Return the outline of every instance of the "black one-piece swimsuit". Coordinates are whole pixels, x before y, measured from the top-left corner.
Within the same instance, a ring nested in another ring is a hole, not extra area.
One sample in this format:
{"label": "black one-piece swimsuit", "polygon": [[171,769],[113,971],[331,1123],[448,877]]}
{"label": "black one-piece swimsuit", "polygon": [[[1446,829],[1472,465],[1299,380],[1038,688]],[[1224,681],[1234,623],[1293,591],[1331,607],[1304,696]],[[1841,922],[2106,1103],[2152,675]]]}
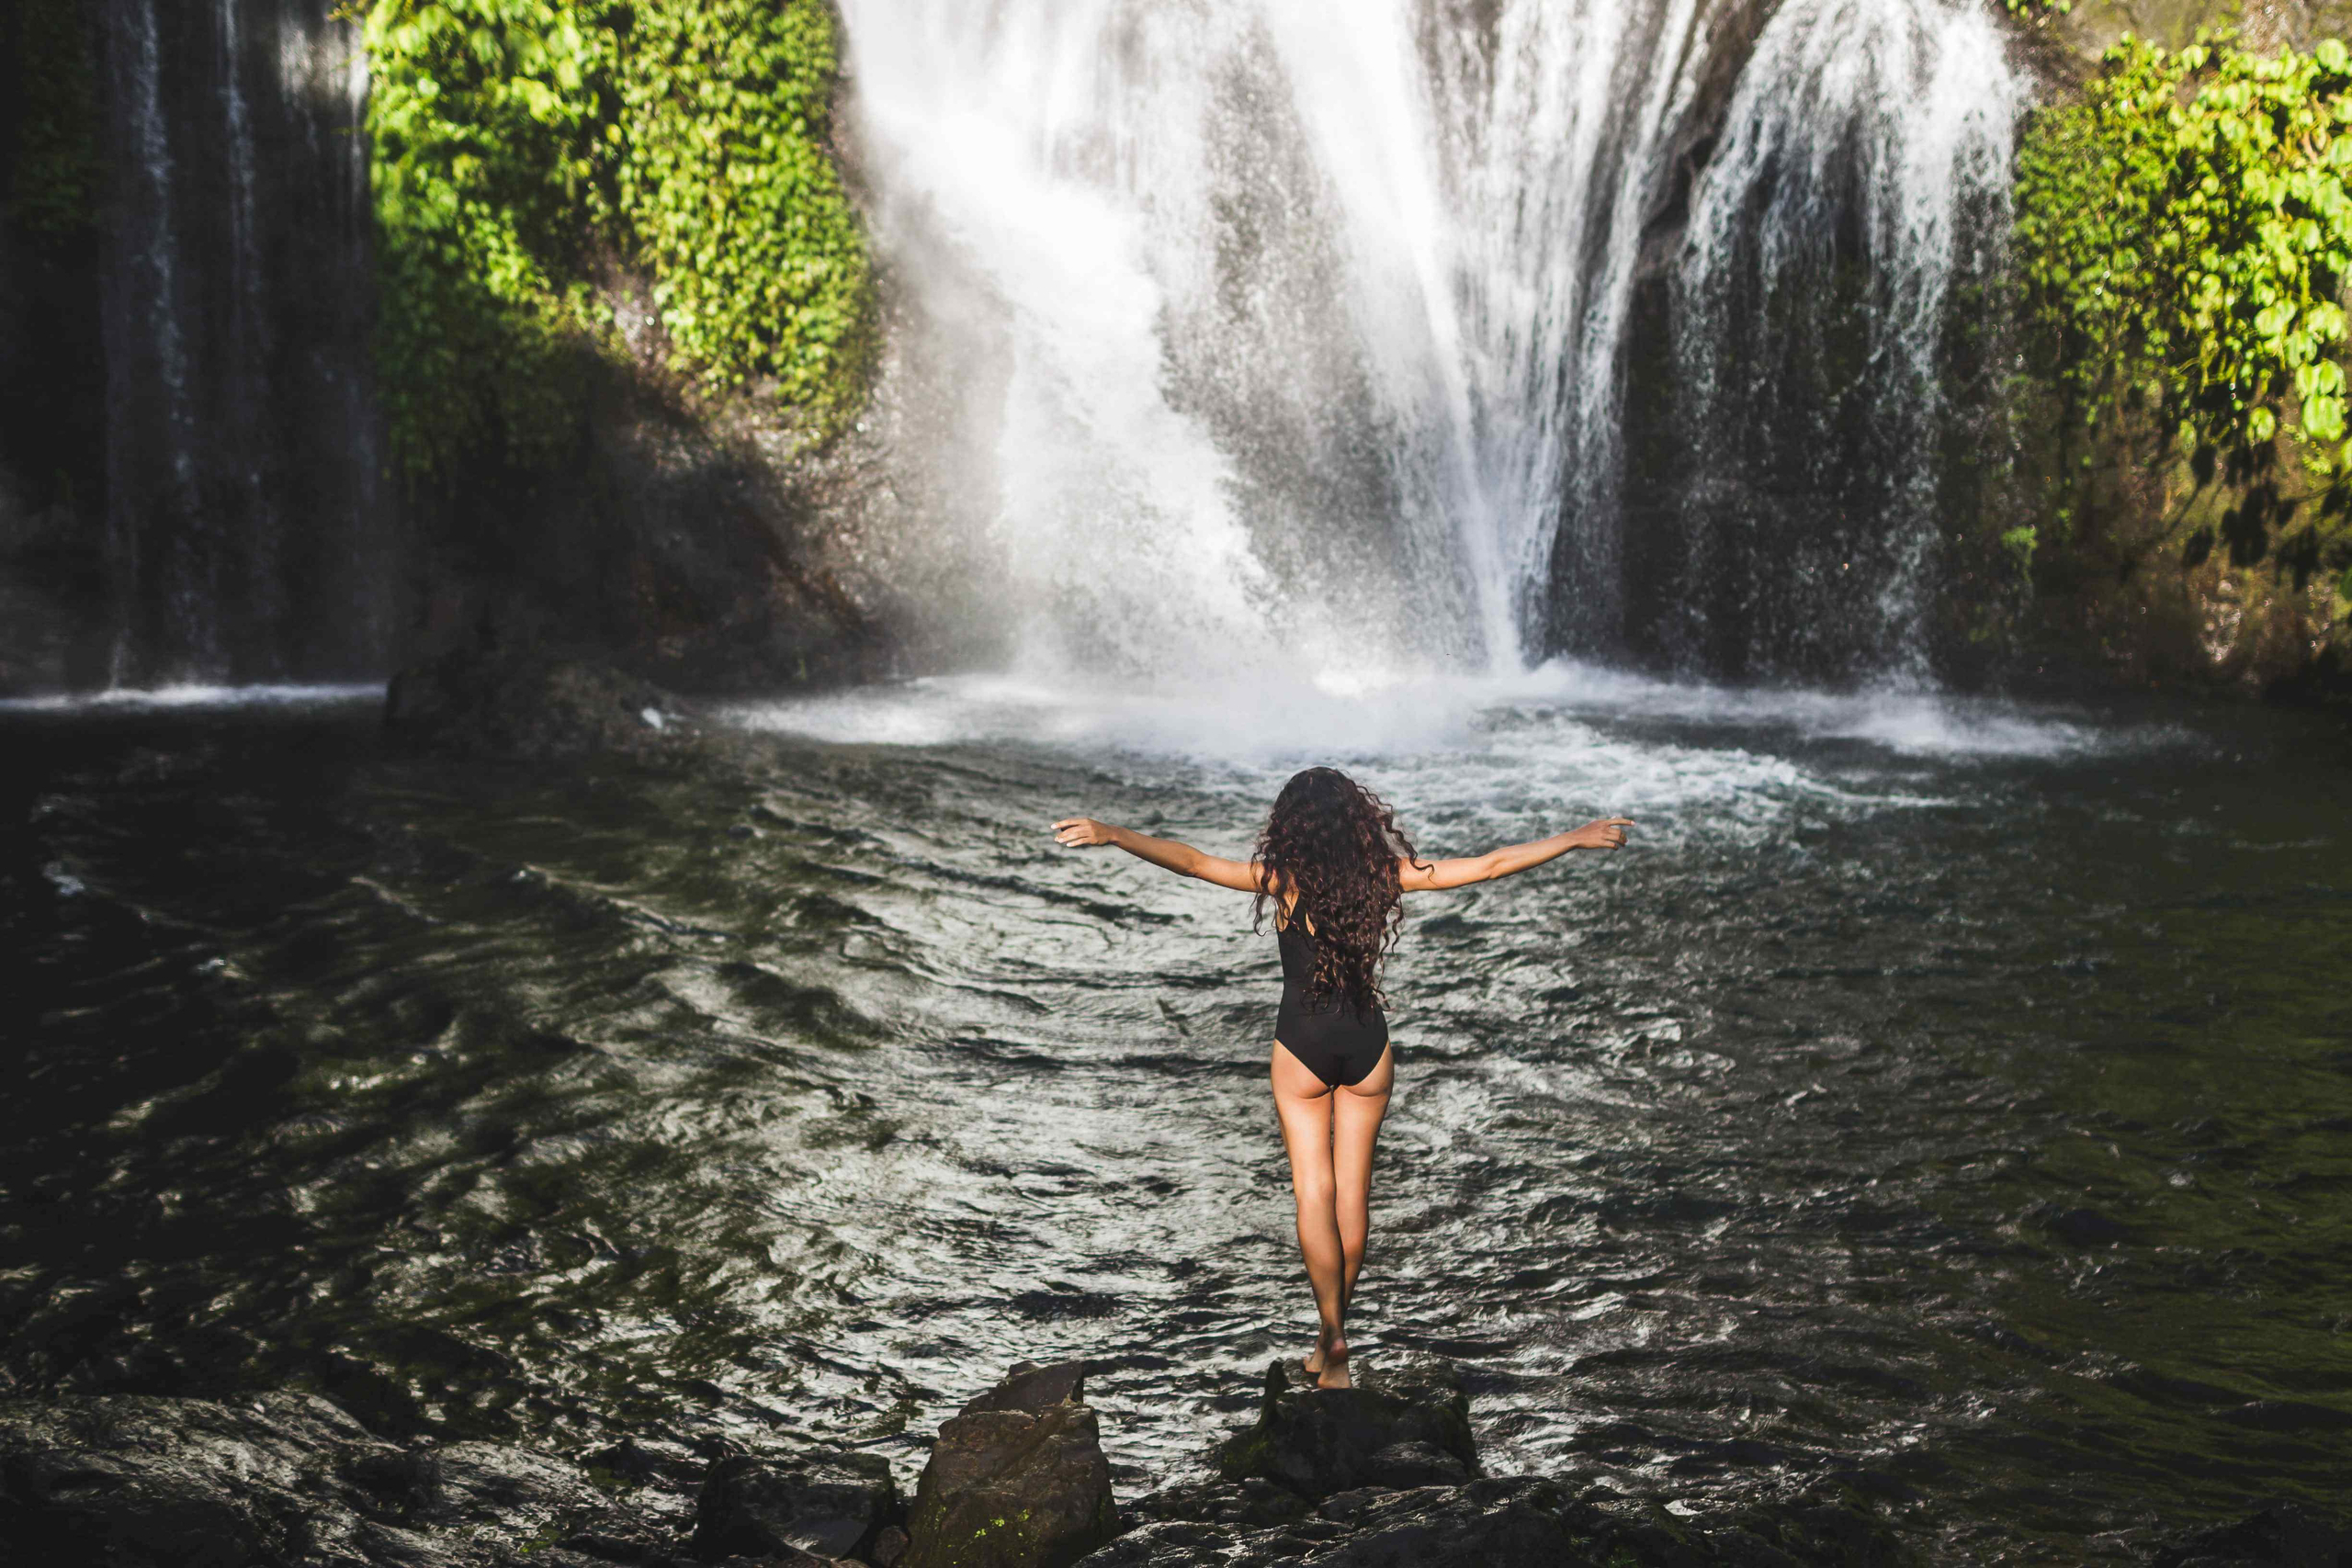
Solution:
{"label": "black one-piece swimsuit", "polygon": [[1302,920],[1295,916],[1276,931],[1285,977],[1274,1038],[1324,1083],[1332,1087],[1358,1084],[1374,1070],[1390,1041],[1385,1011],[1375,1007],[1360,1014],[1342,998],[1333,998],[1318,1008],[1313,994],[1315,948]]}

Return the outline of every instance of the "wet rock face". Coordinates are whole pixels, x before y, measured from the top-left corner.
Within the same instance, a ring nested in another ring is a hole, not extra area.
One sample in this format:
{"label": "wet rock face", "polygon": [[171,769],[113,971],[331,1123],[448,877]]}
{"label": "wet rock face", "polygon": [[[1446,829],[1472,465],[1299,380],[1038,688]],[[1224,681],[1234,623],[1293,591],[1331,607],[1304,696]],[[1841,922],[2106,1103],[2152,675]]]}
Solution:
{"label": "wet rock face", "polygon": [[511,650],[471,646],[452,651],[406,669],[390,683],[385,714],[387,734],[397,743],[419,750],[460,757],[536,761],[607,755],[647,757],[670,754],[687,732],[678,700],[650,684],[599,661],[534,649]]}
{"label": "wet rock face", "polygon": [[699,1495],[692,1550],[697,1558],[714,1562],[738,1556],[763,1558],[799,1551],[821,1559],[874,1559],[876,1541],[900,1517],[900,1504],[887,1461],[876,1455],[820,1452],[789,1462],[739,1455],[713,1465]]}
{"label": "wet rock face", "polygon": [[1219,1472],[1232,1482],[1253,1477],[1275,1483],[1314,1500],[1367,1484],[1394,1488],[1461,1484],[1480,1471],[1468,1421],[1468,1400],[1452,1366],[1436,1359],[1398,1356],[1347,1390],[1288,1389],[1286,1362],[1270,1365],[1259,1421],[1222,1444],[1216,1458]]}
{"label": "wet rock face", "polygon": [[978,1397],[942,1427],[918,1487],[909,1529],[911,1540],[900,1568],[1066,1568],[1111,1539],[1118,1522],[1094,1413],[1083,1404],[1083,1363],[1045,1368],[1023,1362],[996,1388]]}

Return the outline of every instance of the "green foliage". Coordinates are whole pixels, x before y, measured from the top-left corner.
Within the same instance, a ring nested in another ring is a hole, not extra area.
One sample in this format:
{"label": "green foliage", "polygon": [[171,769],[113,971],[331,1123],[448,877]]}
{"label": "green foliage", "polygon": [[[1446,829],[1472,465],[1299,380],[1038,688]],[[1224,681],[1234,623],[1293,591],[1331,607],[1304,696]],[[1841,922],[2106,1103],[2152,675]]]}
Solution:
{"label": "green foliage", "polygon": [[9,173],[7,215],[21,231],[50,247],[65,244],[87,233],[93,222],[101,173],[96,146],[96,78],[79,5],[74,0],[20,0],[14,86],[19,107],[17,158]]}
{"label": "green foliage", "polygon": [[2187,449],[2250,452],[2289,432],[2317,473],[2339,470],[2346,431],[2343,286],[2352,256],[2352,56],[2335,40],[2267,59],[2208,39],[2175,52],[2128,37],[2111,51],[2082,103],[2038,114],[2018,154],[2020,256],[2040,319],[2058,335],[2062,372],[2091,420],[2111,410],[2156,406]]}
{"label": "green foliage", "polygon": [[2003,531],[1999,542],[2014,562],[2021,577],[2030,577],[2034,555],[2039,544],[2039,530],[2034,525],[2023,525]]}
{"label": "green foliage", "polygon": [[628,154],[619,172],[621,204],[658,278],[654,299],[683,361],[729,387],[770,375],[786,401],[820,405],[841,395],[865,325],[870,276],[861,232],[824,146],[837,63],[832,17],[822,0],[648,0],[638,6],[620,75]]}
{"label": "green foliage", "polygon": [[468,460],[490,455],[528,467],[556,461],[574,441],[596,355],[616,349],[610,316],[593,284],[615,265],[646,267],[680,368],[724,389],[773,377],[776,396],[824,423],[846,412],[860,389],[870,278],[862,235],[823,143],[837,57],[831,14],[819,0],[376,0],[365,20],[373,79],[368,118],[380,254],[379,364],[396,447],[412,478],[450,477]]}
{"label": "green foliage", "polygon": [[373,74],[368,118],[380,262],[379,372],[396,447],[412,476],[447,472],[485,449],[526,464],[550,460],[561,451],[577,415],[579,339],[595,326],[591,296],[582,277],[585,248],[609,205],[599,191],[601,134],[609,120],[610,32],[584,26],[570,0],[379,0],[366,22]]}
{"label": "green foliage", "polygon": [[2047,13],[2064,16],[2070,14],[2073,8],[2073,0],[2004,0],[2007,9],[2012,15],[2028,16],[2037,13]]}

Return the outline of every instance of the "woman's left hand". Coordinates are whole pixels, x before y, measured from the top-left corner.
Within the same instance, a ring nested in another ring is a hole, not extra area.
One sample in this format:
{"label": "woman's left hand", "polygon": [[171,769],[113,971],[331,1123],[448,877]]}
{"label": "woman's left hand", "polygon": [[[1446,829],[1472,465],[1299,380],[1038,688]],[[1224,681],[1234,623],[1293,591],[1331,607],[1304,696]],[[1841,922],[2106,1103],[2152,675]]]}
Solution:
{"label": "woman's left hand", "polygon": [[1098,847],[1114,843],[1115,828],[1090,818],[1074,818],[1057,822],[1054,827],[1057,842],[1066,847]]}

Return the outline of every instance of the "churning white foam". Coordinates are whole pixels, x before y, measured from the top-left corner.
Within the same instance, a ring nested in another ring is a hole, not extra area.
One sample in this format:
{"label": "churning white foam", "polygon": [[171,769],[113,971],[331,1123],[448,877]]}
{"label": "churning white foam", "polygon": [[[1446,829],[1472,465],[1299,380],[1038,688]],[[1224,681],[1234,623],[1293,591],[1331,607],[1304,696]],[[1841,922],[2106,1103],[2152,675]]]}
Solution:
{"label": "churning white foam", "polygon": [[1642,727],[1643,744],[1684,744],[1720,754],[1736,748],[1772,750],[1846,740],[1893,757],[2056,759],[2148,746],[2177,738],[2170,732],[2102,726],[2086,715],[1918,690],[1860,691],[1743,690],[1667,682],[1563,660],[1517,674],[1374,677],[1341,672],[1313,680],[1162,686],[1142,690],[1003,675],[940,676],[818,695],[726,705],[716,715],[739,728],[848,744],[924,746],[1005,741],[1202,761],[1247,768],[1306,761],[1355,761],[1525,750],[1557,742],[1588,749],[1598,734]]}
{"label": "churning white foam", "polygon": [[387,690],[382,682],[353,683],[224,685],[219,684],[177,684],[153,688],[115,688],[98,692],[57,694],[0,699],[0,713],[102,713],[187,709],[290,708],[343,706],[381,701]]}

